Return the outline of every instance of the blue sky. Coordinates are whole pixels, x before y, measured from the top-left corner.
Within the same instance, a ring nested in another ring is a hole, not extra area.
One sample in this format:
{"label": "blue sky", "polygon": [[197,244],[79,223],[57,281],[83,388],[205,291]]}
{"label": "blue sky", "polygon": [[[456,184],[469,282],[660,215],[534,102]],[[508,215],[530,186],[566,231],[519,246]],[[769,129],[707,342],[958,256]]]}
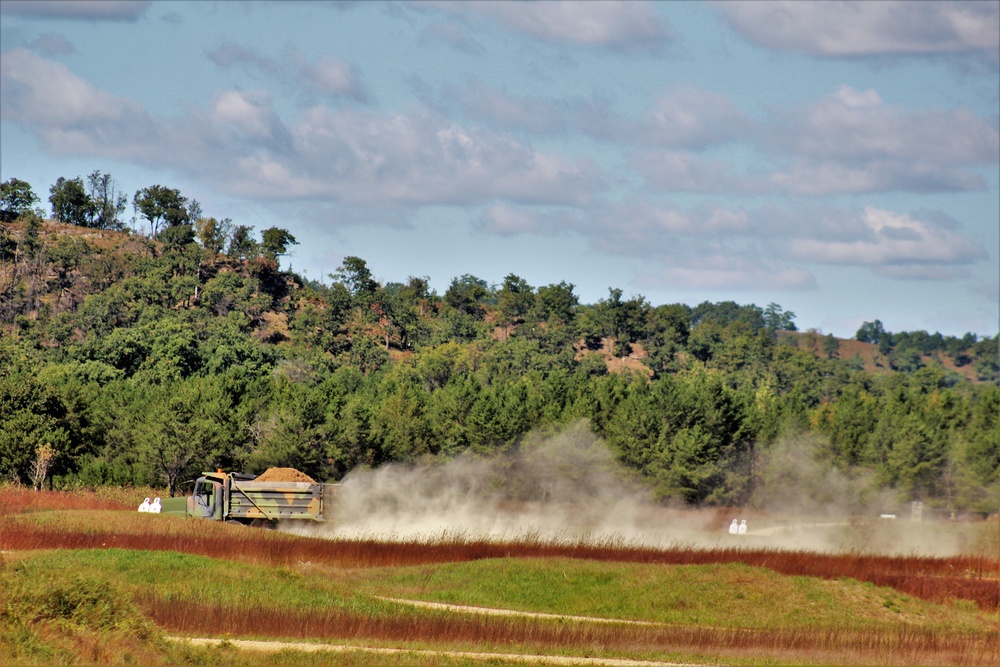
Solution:
{"label": "blue sky", "polygon": [[55,179],[108,171],[127,194],[156,183],[178,188],[211,215],[256,228],[284,227],[300,242],[283,262],[309,278],[324,280],[347,255],[361,256],[383,283],[426,275],[440,294],[454,277],[469,273],[496,284],[511,272],[538,286],[566,280],[586,304],[606,297],[610,286],[657,304],[731,300],[763,306],[773,301],[796,313],[798,326],[850,338],[864,320],[881,319],[887,329],[996,335],[1000,313],[1000,3],[868,2],[388,2],[1,1],[0,6],[0,180],[26,179],[44,201]]}

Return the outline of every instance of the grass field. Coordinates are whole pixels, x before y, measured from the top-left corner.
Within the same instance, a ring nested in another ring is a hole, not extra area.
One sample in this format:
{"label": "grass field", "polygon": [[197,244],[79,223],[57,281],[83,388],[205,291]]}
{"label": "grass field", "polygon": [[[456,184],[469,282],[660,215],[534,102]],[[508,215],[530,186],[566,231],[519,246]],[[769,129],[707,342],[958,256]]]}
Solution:
{"label": "grass field", "polygon": [[[107,495],[40,493],[0,487],[0,588],[4,593],[0,615],[0,663],[257,664],[261,657],[229,646],[199,647],[167,640],[169,636],[295,640],[353,646],[409,649],[402,654],[281,652],[267,656],[270,664],[484,664],[481,658],[445,655],[449,651],[716,664],[778,665],[783,664],[1000,665],[997,560],[983,551],[952,558],[792,552],[763,549],[640,548],[618,543],[560,543],[541,539],[503,542],[455,538],[418,541],[324,540],[236,526],[134,513],[131,498]],[[512,615],[486,615],[464,607],[503,609]],[[521,658],[492,658],[487,664],[525,664]],[[411,603],[419,601],[463,606],[424,608]]]}

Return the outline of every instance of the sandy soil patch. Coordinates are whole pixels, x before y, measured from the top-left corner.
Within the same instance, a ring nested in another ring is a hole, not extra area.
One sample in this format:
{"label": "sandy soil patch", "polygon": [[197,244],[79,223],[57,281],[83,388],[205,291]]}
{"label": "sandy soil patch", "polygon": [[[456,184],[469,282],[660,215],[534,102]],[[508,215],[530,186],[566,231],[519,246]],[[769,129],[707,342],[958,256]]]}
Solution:
{"label": "sandy soil patch", "polygon": [[295,642],[236,640],[226,640],[211,638],[198,638],[166,637],[172,641],[186,642],[198,646],[218,646],[224,642],[236,648],[243,650],[272,653],[287,650],[307,652],[332,652],[336,653],[357,652],[388,655],[393,654],[408,654],[432,657],[444,657],[482,661],[494,661],[517,662],[535,665],[553,665],[605,667],[702,667],[696,664],[647,661],[623,659],[517,654],[419,650]]}
{"label": "sandy soil patch", "polygon": [[472,613],[484,615],[509,616],[546,619],[580,621],[584,622],[652,626],[662,626],[666,624],[647,621],[641,621],[595,617],[531,612],[494,608],[459,605],[375,596],[381,600],[423,608],[442,610],[463,613]]}

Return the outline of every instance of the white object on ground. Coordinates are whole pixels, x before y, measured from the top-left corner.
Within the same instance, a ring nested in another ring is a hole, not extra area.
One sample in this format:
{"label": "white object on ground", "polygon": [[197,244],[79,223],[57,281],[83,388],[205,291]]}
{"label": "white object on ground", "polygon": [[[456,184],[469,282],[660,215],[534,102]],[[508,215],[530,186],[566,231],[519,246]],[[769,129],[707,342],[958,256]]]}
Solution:
{"label": "white object on ground", "polygon": [[733,519],[730,525],[728,530],[729,534],[734,535],[738,533],[738,523],[736,519]]}
{"label": "white object on ground", "polygon": [[745,535],[747,531],[747,526],[746,521],[745,519],[740,521],[740,523],[738,527],[738,534],[741,535]]}
{"label": "white object on ground", "polygon": [[144,513],[150,511],[150,500],[147,496],[138,508],[138,512],[142,512]]}
{"label": "white object on ground", "polygon": [[156,497],[150,506],[148,511],[152,513],[160,513],[161,509],[160,498]]}

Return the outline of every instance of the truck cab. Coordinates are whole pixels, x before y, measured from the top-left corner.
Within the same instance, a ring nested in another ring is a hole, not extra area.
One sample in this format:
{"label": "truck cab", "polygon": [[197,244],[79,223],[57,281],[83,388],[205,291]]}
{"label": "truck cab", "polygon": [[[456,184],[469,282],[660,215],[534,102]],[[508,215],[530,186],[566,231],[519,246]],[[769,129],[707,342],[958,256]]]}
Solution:
{"label": "truck cab", "polygon": [[189,516],[208,519],[221,520],[223,512],[223,501],[224,482],[217,481],[207,477],[200,477],[195,483],[193,494],[187,498],[186,509]]}

